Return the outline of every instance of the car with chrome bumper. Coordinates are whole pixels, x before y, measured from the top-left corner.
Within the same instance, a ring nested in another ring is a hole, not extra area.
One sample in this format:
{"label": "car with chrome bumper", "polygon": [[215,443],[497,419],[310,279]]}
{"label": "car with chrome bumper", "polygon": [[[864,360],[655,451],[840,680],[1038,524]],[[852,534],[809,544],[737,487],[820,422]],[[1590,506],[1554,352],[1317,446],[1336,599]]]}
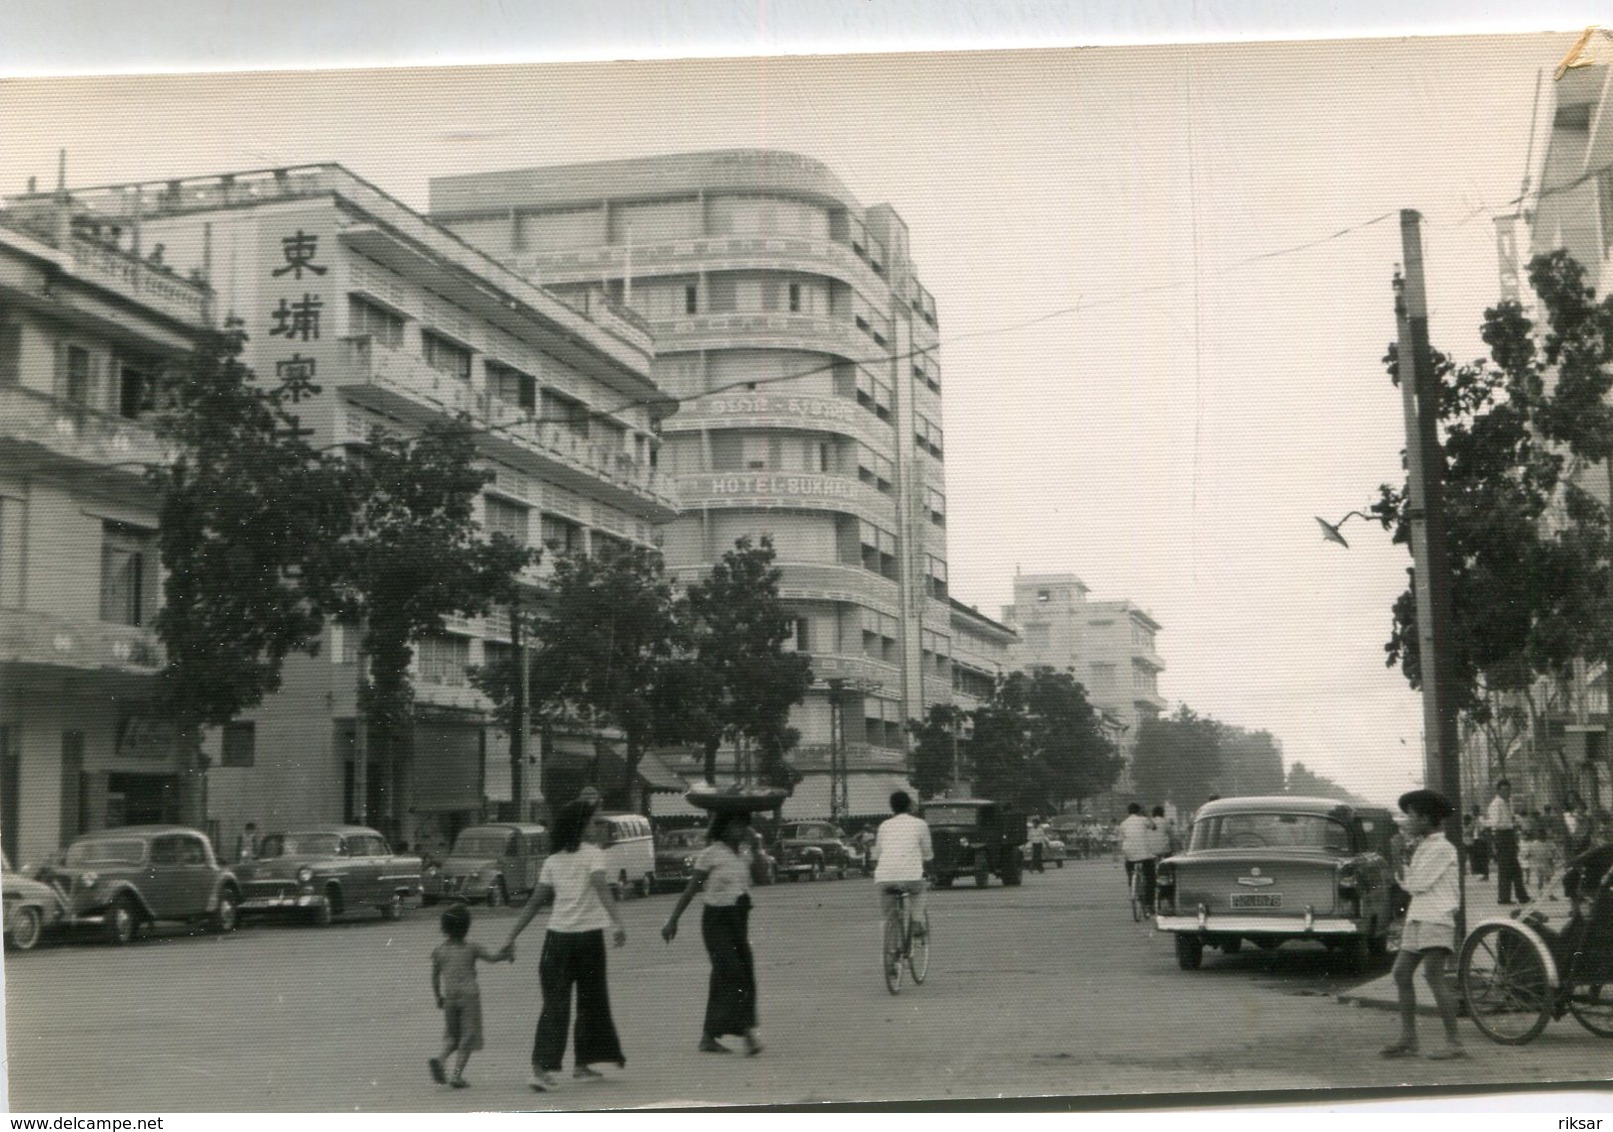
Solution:
{"label": "car with chrome bumper", "polygon": [[61,862],[41,871],[41,879],[59,891],[67,907],[61,922],[65,927],[98,930],[106,941],[118,945],[128,944],[141,929],[162,921],[202,926],[221,934],[239,927],[240,884],[235,873],[219,862],[205,833],[180,826],[149,825],[117,827],[80,836],[66,849]]}
{"label": "car with chrome bumper", "polygon": [[22,951],[32,950],[51,932],[56,930],[66,916],[66,901],[55,887],[18,873],[12,869],[9,859],[0,854],[0,900],[3,904],[3,933],[6,946]]}
{"label": "car with chrome bumper", "polygon": [[1391,905],[1392,871],[1385,849],[1394,827],[1387,810],[1376,807],[1357,807],[1334,799],[1275,796],[1230,798],[1208,803],[1197,812],[1187,849],[1160,862],[1157,874],[1156,927],[1174,934],[1177,962],[1184,971],[1198,969],[1206,946],[1234,954],[1246,940],[1267,950],[1295,940],[1311,940],[1346,955],[1355,969],[1363,970],[1385,953],[1393,914]]}
{"label": "car with chrome bumper", "polygon": [[820,821],[795,821],[782,823],[772,852],[779,875],[787,875],[793,880],[817,880],[831,874],[843,879],[852,867],[852,857],[839,828],[832,823]]}
{"label": "car with chrome bumper", "polygon": [[459,833],[449,854],[443,862],[428,869],[425,878],[424,900],[428,905],[443,899],[485,903],[490,907],[501,906],[534,890],[549,847],[547,828],[543,824],[511,822],[483,824],[466,828]]}
{"label": "car with chrome bumper", "polygon": [[337,916],[363,908],[373,909],[389,920],[399,918],[407,906],[418,901],[421,893],[421,858],[394,853],[377,830],[355,825],[307,826],[269,834],[262,839],[256,859],[241,864],[238,870],[243,890],[242,914],[300,917],[319,925],[328,925]]}

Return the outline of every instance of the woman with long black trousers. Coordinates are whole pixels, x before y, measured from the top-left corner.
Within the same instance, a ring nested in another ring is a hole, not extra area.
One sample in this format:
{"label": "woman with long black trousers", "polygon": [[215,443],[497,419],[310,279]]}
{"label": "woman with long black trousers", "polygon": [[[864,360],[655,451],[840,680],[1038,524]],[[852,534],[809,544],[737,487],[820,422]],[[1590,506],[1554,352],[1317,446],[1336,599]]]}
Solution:
{"label": "woman with long black trousers", "polygon": [[590,1067],[603,1062],[626,1066],[610,1010],[604,930],[610,926],[616,947],[624,945],[627,937],[606,881],[604,852],[583,840],[593,818],[593,803],[579,799],[561,808],[551,832],[551,853],[543,864],[537,886],[516,921],[500,954],[513,958],[515,940],[545,904],[553,904],[539,967],[543,1006],[536,1028],[530,1085],[537,1092],[556,1087],[570,1025],[572,988],[576,987],[576,1020],[573,1043],[574,1078],[582,1082],[603,1076]]}
{"label": "woman with long black trousers", "polygon": [[747,936],[752,862],[740,849],[749,831],[748,815],[720,813],[714,817],[708,831],[708,845],[695,861],[692,876],[661,932],[668,944],[675,938],[679,919],[697,893],[703,894],[702,937],[712,965],[703,1033],[697,1049],[716,1054],[732,1052],[718,1040],[725,1035],[742,1035],[747,1056],[763,1052],[757,1033],[757,992],[753,957]]}

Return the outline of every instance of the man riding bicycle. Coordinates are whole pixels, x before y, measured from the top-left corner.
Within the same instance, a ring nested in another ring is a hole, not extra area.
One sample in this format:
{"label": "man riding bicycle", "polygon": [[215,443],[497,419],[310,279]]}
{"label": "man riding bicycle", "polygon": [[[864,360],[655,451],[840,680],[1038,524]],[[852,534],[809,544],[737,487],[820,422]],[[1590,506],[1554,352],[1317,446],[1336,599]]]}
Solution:
{"label": "man riding bicycle", "polygon": [[1152,914],[1156,869],[1158,852],[1154,828],[1140,804],[1133,802],[1128,805],[1128,816],[1120,824],[1119,829],[1121,853],[1129,886],[1137,869],[1142,871],[1142,880],[1140,901],[1145,914]]}
{"label": "man riding bicycle", "polygon": [[909,894],[908,915],[915,937],[922,936],[925,922],[926,877],[932,869],[934,853],[930,828],[927,822],[911,814],[912,798],[904,791],[899,790],[890,795],[889,803],[894,815],[879,826],[870,854],[876,862],[874,877],[880,891],[882,918],[889,918],[898,898],[888,890],[899,889]]}

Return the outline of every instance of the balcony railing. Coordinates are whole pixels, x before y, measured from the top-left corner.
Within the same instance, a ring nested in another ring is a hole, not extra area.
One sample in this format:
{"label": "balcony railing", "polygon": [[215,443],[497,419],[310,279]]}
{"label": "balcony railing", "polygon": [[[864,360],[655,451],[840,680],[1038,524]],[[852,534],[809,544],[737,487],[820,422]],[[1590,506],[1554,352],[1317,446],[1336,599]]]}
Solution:
{"label": "balcony railing", "polygon": [[21,386],[0,386],[0,421],[4,421],[5,443],[34,445],[63,461],[92,466],[125,468],[130,476],[137,475],[146,467],[171,463],[174,455],[144,424],[110,415]]}
{"label": "balcony railing", "polygon": [[618,244],[543,253],[523,253],[510,256],[509,265],[520,274],[540,278],[548,285],[625,276],[630,268],[635,277],[684,272],[759,269],[797,270],[837,277],[860,286],[872,296],[883,296],[889,287],[879,273],[847,244],[836,240],[794,236],[723,236],[680,240],[628,247]]}
{"label": "balcony railing", "polygon": [[0,662],[66,667],[83,670],[107,670],[146,675],[157,673],[164,661],[164,651],[155,633],[148,629],[77,618],[68,618],[30,611],[0,610]]}
{"label": "balcony railing", "polygon": [[851,360],[882,362],[888,360],[888,353],[849,321],[801,315],[754,313],[718,313],[698,316],[652,321],[658,353],[669,353],[734,344],[830,353]]}
{"label": "balcony railing", "polygon": [[820,653],[809,653],[815,686],[825,686],[830,679],[839,679],[850,685],[860,685],[866,690],[877,688],[897,691],[901,683],[901,671],[898,665],[865,657]]}
{"label": "balcony railing", "polygon": [[127,252],[74,234],[68,241],[75,273],[86,280],[108,288],[185,322],[200,325],[206,321],[209,290],[200,284],[193,283]]}

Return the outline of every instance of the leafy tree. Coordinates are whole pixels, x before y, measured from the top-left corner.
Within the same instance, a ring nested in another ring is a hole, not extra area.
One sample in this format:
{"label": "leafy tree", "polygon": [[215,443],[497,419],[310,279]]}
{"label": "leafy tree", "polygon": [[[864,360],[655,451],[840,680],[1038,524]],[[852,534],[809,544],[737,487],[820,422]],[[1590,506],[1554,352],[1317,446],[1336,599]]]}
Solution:
{"label": "leafy tree", "polygon": [[792,631],[791,616],[779,598],[778,587],[782,574],[774,565],[776,555],[771,539],[765,535],[758,546],[743,537],[715,564],[711,572],[686,591],[686,607],[694,639],[691,661],[696,671],[682,674],[682,684],[694,698],[682,697],[690,727],[705,747],[705,774],[708,781],[715,779],[717,751],[724,740],[732,744],[743,738],[755,744],[760,760],[760,776],[765,784],[792,788],[799,777],[785,761],[798,736],[787,724],[791,707],[802,701],[813,680],[808,656],[782,648]]}
{"label": "leafy tree", "polygon": [[1357,805],[1369,804],[1366,800],[1346,790],[1333,781],[1310,771],[1302,762],[1296,762],[1289,768],[1284,793],[1296,796],[1307,796],[1329,798]]}
{"label": "leafy tree", "polygon": [[1280,751],[1273,737],[1266,731],[1253,732],[1227,725],[1219,725],[1218,743],[1221,754],[1221,777],[1214,790],[1224,795],[1258,795],[1283,793],[1285,778]]}
{"label": "leafy tree", "polygon": [[364,449],[348,462],[350,489],[358,503],[352,527],[337,549],[340,594],[336,604],[342,621],[359,627],[362,649],[370,664],[360,695],[361,716],[382,741],[382,775],[390,782],[393,753],[412,714],[413,692],[408,673],[417,640],[442,632],[446,615],[482,616],[495,604],[512,604],[517,593],[516,574],[535,554],[500,532],[485,541],[474,518],[474,501],[493,473],[474,467],[474,434],[468,421],[432,422],[416,437],[406,439],[375,430]]}
{"label": "leafy tree", "polygon": [[316,653],[327,611],[335,595],[335,564],[329,552],[346,530],[352,509],[347,480],[339,461],[311,450],[298,431],[286,390],[260,387],[239,358],[247,336],[237,320],[201,335],[187,363],[158,379],[156,433],[175,444],[175,459],[146,473],[159,495],[159,551],[166,573],[163,605],[153,624],[167,655],[158,678],[157,705],[174,722],[181,761],[180,820],[195,827],[205,824],[200,748],[201,728],[224,725],[280,688],[284,659],[293,652]]}
{"label": "leafy tree", "polygon": [[1071,674],[1040,665],[1029,672],[1013,672],[1000,681],[991,700],[973,712],[974,736],[970,743],[971,769],[977,794],[1033,811],[1059,810],[1066,801],[1087,798],[1108,789],[1118,775],[1122,761],[1114,747],[1101,733],[1098,715],[1087,701],[1084,689]]}
{"label": "leafy tree", "polygon": [[[1578,656],[1609,656],[1608,512],[1579,483],[1590,462],[1605,460],[1613,443],[1613,411],[1606,399],[1613,382],[1613,303],[1583,286],[1583,269],[1562,251],[1534,258],[1528,275],[1545,313],[1545,328],[1537,328],[1514,301],[1486,310],[1482,331],[1490,356],[1460,366],[1435,351],[1432,363],[1440,383],[1439,423],[1443,437],[1445,508],[1453,615],[1451,644],[1457,707],[1482,726],[1507,695],[1522,697],[1539,724],[1546,708],[1536,697],[1539,678],[1558,684]],[[1422,684],[1414,583],[1393,604],[1387,663],[1399,663],[1413,688]],[[1409,541],[1409,491],[1384,484],[1372,509],[1397,542]],[[1392,379],[1399,382],[1398,355],[1392,346],[1386,359]]]}
{"label": "leafy tree", "polygon": [[675,706],[670,692],[689,671],[681,659],[690,647],[689,633],[658,551],[632,545],[590,557],[571,553],[556,559],[546,595],[544,615],[533,621],[532,705],[550,718],[573,718],[598,730],[614,727],[625,737],[626,797],[616,802],[636,810],[642,806],[637,772],[644,750],[683,729],[670,721],[666,710]]}
{"label": "leafy tree", "polygon": [[913,738],[911,765],[911,782],[922,798],[932,798],[943,794],[954,781],[954,767],[958,744],[957,729],[968,714],[954,704],[933,704],[923,720],[910,720],[906,728]]}
{"label": "leafy tree", "polygon": [[1209,794],[1221,792],[1223,780],[1223,727],[1211,718],[1200,716],[1184,703],[1173,715],[1142,721],[1132,756],[1131,775],[1138,795],[1155,803],[1170,802],[1179,808],[1190,810],[1202,803]]}

